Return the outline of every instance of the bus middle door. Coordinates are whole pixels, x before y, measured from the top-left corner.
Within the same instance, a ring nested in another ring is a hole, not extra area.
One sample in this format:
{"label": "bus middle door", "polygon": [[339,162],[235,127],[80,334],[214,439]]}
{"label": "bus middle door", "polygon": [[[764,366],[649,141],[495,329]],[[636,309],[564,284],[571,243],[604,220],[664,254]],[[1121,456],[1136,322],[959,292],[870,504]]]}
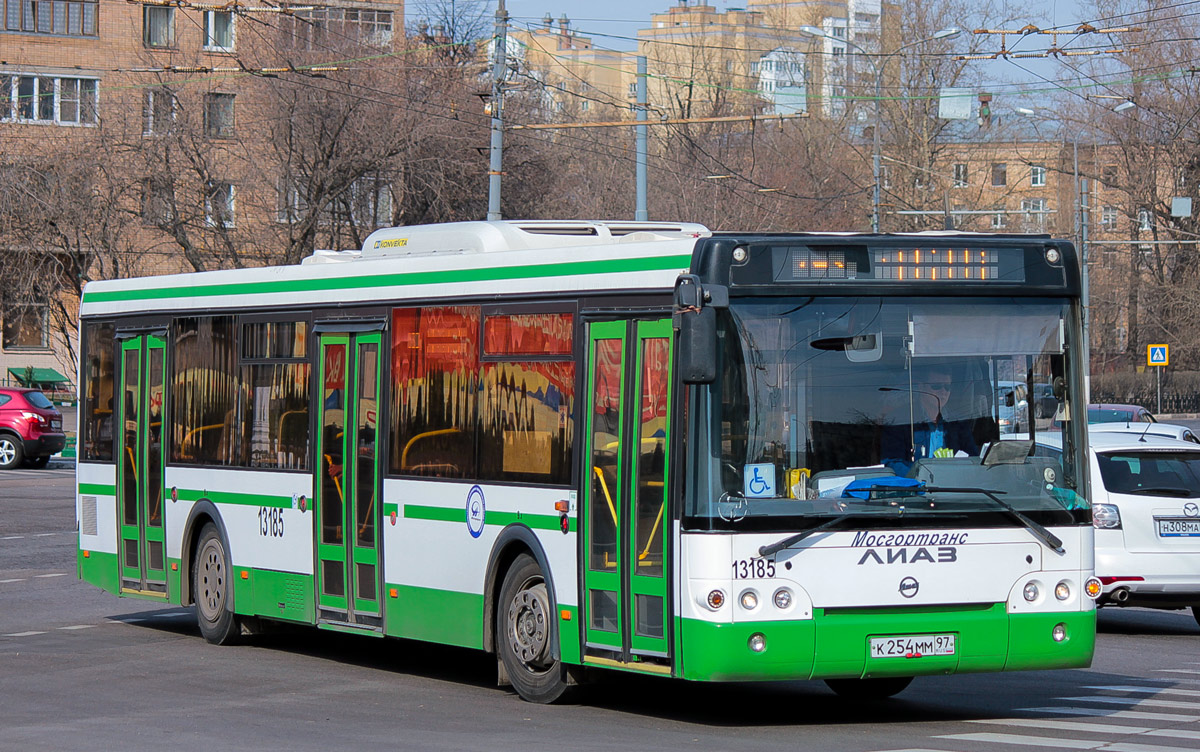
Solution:
{"label": "bus middle door", "polygon": [[381,552],[379,537],[378,415],[380,374],[380,332],[322,334],[320,338],[320,401],[318,419],[318,476],[315,487],[318,622],[377,629],[383,625],[380,597]]}

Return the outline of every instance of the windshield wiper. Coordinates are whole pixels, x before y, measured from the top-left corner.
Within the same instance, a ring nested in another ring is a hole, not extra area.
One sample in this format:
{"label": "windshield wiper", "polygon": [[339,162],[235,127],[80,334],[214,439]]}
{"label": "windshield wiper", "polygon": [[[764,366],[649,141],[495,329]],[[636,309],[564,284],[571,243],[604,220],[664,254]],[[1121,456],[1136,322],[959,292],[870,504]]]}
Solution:
{"label": "windshield wiper", "polygon": [[768,545],[761,546],[758,551],[760,557],[767,557],[792,546],[806,538],[814,534],[830,528],[845,520],[857,517],[876,517],[876,514],[860,512],[849,512],[833,518],[822,524]]}
{"label": "windshield wiper", "polygon": [[1061,540],[1045,527],[1028,517],[1011,505],[1001,499],[996,495],[1006,493],[1005,491],[965,487],[940,487],[926,486],[923,490],[930,493],[975,493],[984,495],[1007,512],[1016,519],[1028,530],[1043,541],[1055,552],[1061,554],[1065,552]]}

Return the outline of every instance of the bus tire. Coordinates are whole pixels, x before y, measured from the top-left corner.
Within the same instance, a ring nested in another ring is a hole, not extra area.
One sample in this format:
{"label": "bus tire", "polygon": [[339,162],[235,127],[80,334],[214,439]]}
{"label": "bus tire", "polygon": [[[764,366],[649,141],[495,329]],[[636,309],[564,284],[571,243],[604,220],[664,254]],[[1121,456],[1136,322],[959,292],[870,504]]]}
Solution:
{"label": "bus tire", "polygon": [[555,608],[551,602],[544,575],[536,561],[530,555],[522,553],[513,561],[504,578],[496,615],[496,648],[508,679],[520,697],[526,701],[543,704],[564,700],[570,683],[566,668],[552,650],[555,621]]}
{"label": "bus tire", "polygon": [[193,580],[193,596],[195,601],[198,626],[203,637],[212,644],[227,645],[235,642],[240,632],[236,617],[229,606],[230,591],[232,582],[227,551],[216,526],[210,522],[205,524],[201,531],[192,568]]}
{"label": "bus tire", "polygon": [[831,679],[825,680],[830,689],[840,696],[850,699],[863,700],[878,700],[892,697],[907,688],[912,681],[914,677],[884,677],[882,678],[850,679]]}

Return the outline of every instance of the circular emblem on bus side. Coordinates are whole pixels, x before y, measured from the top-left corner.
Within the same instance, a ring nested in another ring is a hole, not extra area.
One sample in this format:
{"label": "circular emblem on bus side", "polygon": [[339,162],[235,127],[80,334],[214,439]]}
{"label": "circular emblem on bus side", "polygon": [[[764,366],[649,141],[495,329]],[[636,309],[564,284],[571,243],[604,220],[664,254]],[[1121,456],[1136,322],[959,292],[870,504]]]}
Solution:
{"label": "circular emblem on bus side", "polygon": [[479,485],[474,485],[467,494],[465,511],[468,530],[472,537],[477,538],[483,533],[486,510],[484,493]]}
{"label": "circular emblem on bus side", "polygon": [[1186,516],[1193,517],[1200,516],[1200,507],[1195,503],[1189,502],[1184,505],[1183,511]]}
{"label": "circular emblem on bus side", "polygon": [[919,590],[919,582],[914,578],[909,576],[902,579],[899,584],[899,591],[902,596],[906,598],[912,598],[916,596]]}

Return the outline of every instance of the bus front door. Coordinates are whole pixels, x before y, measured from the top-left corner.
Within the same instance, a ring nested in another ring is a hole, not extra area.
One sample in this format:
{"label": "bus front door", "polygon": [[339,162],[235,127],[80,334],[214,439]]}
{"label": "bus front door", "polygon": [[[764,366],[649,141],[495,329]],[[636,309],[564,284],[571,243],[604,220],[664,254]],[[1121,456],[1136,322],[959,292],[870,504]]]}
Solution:
{"label": "bus front door", "polygon": [[670,423],[672,327],[669,319],[650,321],[593,322],[589,328],[585,457],[582,518],[585,562],[584,585],[581,603],[586,639],[585,661],[600,664],[613,661],[657,672],[669,671],[667,627],[670,623],[668,597],[670,513],[667,480]]}
{"label": "bus front door", "polygon": [[118,430],[118,455],[117,492],[120,520],[120,586],[122,592],[165,598],[168,593],[165,565],[163,458],[162,453],[165,353],[165,341],[153,335],[140,335],[124,340],[121,345],[120,388],[113,409],[114,425]]}
{"label": "bus front door", "polygon": [[322,334],[320,341],[320,402],[318,418],[318,473],[315,488],[318,623],[348,625],[377,630],[383,625],[380,599],[379,486],[377,443],[380,366],[380,332],[349,334]]}

